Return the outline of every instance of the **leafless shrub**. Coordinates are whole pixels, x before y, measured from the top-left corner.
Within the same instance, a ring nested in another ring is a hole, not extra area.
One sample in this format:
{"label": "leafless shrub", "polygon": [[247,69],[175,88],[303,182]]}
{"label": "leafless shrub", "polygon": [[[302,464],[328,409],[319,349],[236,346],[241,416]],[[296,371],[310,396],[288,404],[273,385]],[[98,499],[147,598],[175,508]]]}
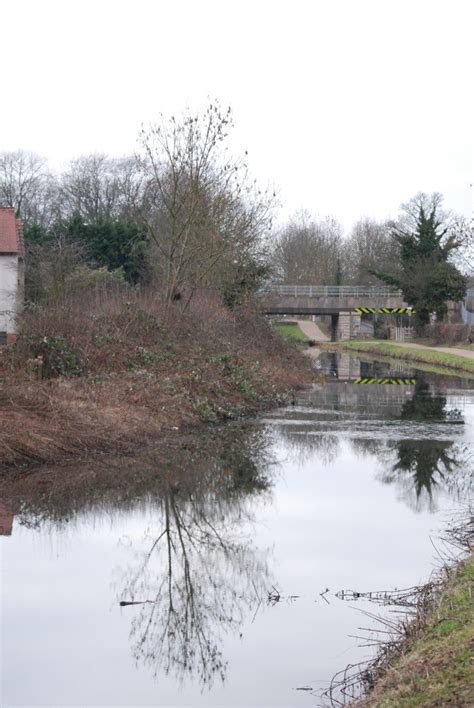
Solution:
{"label": "leafless shrub", "polygon": [[439,322],[424,327],[421,333],[421,336],[426,338],[436,344],[450,344],[471,342],[474,335],[473,328],[469,325],[452,323],[454,324]]}

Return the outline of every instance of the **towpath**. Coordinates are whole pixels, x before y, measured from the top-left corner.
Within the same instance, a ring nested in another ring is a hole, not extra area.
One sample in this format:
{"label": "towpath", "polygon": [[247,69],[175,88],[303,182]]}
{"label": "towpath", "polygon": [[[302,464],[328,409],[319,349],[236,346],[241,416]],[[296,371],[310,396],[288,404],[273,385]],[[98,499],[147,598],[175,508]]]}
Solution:
{"label": "towpath", "polygon": [[326,342],[330,341],[329,337],[322,331],[320,327],[313,322],[309,320],[297,320],[297,323],[302,332],[309,338],[317,342]]}

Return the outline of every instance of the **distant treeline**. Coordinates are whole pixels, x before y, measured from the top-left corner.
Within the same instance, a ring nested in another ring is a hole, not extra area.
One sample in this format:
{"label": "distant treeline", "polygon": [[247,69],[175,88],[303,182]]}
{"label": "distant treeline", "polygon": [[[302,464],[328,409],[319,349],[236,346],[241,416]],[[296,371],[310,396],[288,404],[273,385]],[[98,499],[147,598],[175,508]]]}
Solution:
{"label": "distant treeline", "polygon": [[[180,118],[165,118],[140,133],[138,154],[116,159],[99,153],[73,159],[59,175],[52,172],[44,158],[26,151],[0,152],[0,206],[12,206],[23,221],[27,251],[26,295],[29,302],[61,297],[68,291],[111,284],[156,286],[168,302],[180,300],[185,309],[196,291],[202,287],[219,291],[225,303],[233,307],[269,279],[285,283],[342,284],[367,284],[380,282],[379,274],[400,272],[401,250],[396,234],[407,224],[411,205],[435,204],[441,226],[451,233],[453,227],[461,237],[453,254],[470,254],[473,229],[440,210],[440,195],[418,195],[405,208],[395,224],[363,217],[346,236],[335,218],[316,219],[301,211],[280,229],[272,228],[276,211],[276,196],[272,190],[261,191],[251,177],[245,160],[229,157],[226,144],[232,121],[230,109],[223,111],[218,104],[210,104],[202,114],[187,113]],[[412,227],[416,231],[416,214],[412,213]]]}

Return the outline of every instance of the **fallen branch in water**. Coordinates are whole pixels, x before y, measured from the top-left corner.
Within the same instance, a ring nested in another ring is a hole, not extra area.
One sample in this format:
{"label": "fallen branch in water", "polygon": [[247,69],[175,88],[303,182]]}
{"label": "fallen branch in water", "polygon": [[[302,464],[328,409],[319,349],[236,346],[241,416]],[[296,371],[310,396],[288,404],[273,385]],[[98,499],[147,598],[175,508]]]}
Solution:
{"label": "fallen branch in water", "polygon": [[341,600],[346,601],[368,600],[373,603],[385,606],[393,605],[401,607],[417,607],[421,596],[426,593],[429,588],[432,592],[440,586],[440,581],[431,581],[424,585],[409,587],[411,588],[388,590],[363,592],[348,590],[341,590],[334,595]]}
{"label": "fallen branch in water", "polygon": [[267,604],[273,606],[280,602],[280,601],[285,600],[288,602],[292,602],[301,597],[297,595],[282,596],[279,590],[272,585],[272,590],[268,591],[267,596]]}

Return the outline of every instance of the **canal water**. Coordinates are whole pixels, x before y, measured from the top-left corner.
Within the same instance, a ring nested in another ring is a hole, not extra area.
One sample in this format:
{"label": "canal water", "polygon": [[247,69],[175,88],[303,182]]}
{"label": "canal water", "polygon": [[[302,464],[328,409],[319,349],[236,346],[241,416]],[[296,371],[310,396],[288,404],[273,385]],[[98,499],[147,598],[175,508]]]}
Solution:
{"label": "canal water", "polygon": [[368,658],[374,650],[362,638],[374,624],[359,610],[380,611],[363,601],[347,602],[336,597],[340,590],[363,592],[413,586],[426,580],[436,563],[435,540],[448,519],[472,494],[474,399],[474,382],[327,353],[315,362],[317,382],[288,405],[250,422],[215,428],[207,436],[190,437],[132,459],[95,462],[67,472],[76,482],[68,487],[60,470],[41,472],[44,492],[32,494],[25,485],[23,500],[12,509],[8,499],[0,504],[1,594],[1,705],[6,706],[314,706],[321,704],[320,694],[338,670]]}

